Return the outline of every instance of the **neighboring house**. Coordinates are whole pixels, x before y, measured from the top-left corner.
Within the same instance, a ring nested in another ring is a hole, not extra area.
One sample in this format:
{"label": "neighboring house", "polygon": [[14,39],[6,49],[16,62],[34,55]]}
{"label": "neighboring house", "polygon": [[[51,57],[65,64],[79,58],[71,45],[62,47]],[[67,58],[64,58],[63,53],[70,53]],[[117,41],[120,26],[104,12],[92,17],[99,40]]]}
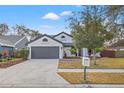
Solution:
{"label": "neighboring house", "polygon": [[104,57],[124,57],[124,39],[122,39],[114,43],[107,46],[107,48],[106,48],[101,52],[101,56]]}
{"label": "neighboring house", "polygon": [[[56,35],[47,35],[45,34],[40,36],[32,41],[29,42],[27,47],[29,48],[29,59],[61,59],[63,58],[65,53],[66,53],[66,56],[69,57],[73,56],[75,55],[71,54],[70,50],[73,46],[73,43],[72,36],[64,32],[62,32]],[[77,49],[77,54],[79,54],[81,50]]]}
{"label": "neighboring house", "polygon": [[108,47],[109,50],[113,50],[118,51],[116,50],[123,51],[124,51],[124,39],[122,39],[113,44]]}
{"label": "neighboring house", "polygon": [[28,41],[26,37],[24,36],[11,35],[7,35],[5,36],[0,36],[0,53],[5,49],[6,49],[10,52],[14,50],[13,49],[19,50],[23,48],[26,48],[26,45],[25,45]]}

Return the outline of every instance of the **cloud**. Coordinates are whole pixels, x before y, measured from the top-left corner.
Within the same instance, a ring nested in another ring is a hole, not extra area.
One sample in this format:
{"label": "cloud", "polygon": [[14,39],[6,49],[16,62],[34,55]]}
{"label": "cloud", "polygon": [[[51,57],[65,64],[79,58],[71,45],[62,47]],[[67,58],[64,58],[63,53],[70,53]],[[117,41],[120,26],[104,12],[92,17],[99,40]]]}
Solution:
{"label": "cloud", "polygon": [[42,17],[42,19],[47,19],[54,20],[58,20],[60,17],[56,14],[52,12],[51,12],[47,14]]}
{"label": "cloud", "polygon": [[62,11],[64,12],[60,13],[60,16],[64,16],[71,15],[72,12],[70,11]]}
{"label": "cloud", "polygon": [[52,12],[46,14],[41,18],[44,19],[56,20],[60,19],[61,16],[66,16],[71,15],[72,12],[70,11],[64,11],[59,14],[58,15]]}

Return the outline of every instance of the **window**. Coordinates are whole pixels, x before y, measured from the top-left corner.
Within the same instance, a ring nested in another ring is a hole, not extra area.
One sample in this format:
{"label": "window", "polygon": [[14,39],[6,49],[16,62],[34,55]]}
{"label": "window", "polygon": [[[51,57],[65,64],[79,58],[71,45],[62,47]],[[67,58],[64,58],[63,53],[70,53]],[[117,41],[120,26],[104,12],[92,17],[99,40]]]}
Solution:
{"label": "window", "polygon": [[45,38],[41,41],[45,42],[49,41]]}
{"label": "window", "polygon": [[65,36],[61,36],[61,38],[65,38]]}

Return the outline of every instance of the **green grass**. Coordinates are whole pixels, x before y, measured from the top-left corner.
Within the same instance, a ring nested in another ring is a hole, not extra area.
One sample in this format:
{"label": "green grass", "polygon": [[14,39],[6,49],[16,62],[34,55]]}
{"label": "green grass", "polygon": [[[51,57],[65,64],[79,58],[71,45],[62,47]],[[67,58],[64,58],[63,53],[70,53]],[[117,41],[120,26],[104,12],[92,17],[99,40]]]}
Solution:
{"label": "green grass", "polygon": [[[104,69],[105,68],[110,69],[114,68],[114,69],[118,68],[116,69],[120,68],[118,69],[124,69],[124,58],[107,58],[103,57],[105,58],[100,58],[96,60],[96,65],[94,65],[91,59],[90,66],[87,68],[97,68],[95,69],[99,68],[103,68]],[[58,67],[58,68],[65,69],[79,69],[83,68],[83,66],[81,60],[78,62],[73,61],[75,62],[59,62]]]}
{"label": "green grass", "polygon": [[59,72],[58,74],[71,84],[84,84],[86,82],[90,84],[124,84],[124,73],[107,73],[93,72],[88,72],[87,75],[87,81],[84,81],[83,76],[84,76],[82,72]]}

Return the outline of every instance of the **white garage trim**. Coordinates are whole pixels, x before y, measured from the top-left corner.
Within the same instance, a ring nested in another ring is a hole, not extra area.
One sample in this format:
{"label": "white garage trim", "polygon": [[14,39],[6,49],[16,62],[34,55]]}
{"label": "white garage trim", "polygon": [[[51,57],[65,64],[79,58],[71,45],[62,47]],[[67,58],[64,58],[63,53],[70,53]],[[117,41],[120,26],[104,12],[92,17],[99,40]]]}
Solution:
{"label": "white garage trim", "polygon": [[[29,59],[31,59],[31,47],[33,47],[38,46],[36,47],[40,46],[38,47],[42,46],[40,47],[46,47],[44,46],[49,47],[57,47],[55,46],[59,47],[59,59],[62,59],[63,57],[63,44],[61,42],[54,39],[47,35],[43,35],[43,36],[39,38],[28,44],[29,52]],[[49,41],[45,42],[43,40],[44,38],[48,40]]]}

